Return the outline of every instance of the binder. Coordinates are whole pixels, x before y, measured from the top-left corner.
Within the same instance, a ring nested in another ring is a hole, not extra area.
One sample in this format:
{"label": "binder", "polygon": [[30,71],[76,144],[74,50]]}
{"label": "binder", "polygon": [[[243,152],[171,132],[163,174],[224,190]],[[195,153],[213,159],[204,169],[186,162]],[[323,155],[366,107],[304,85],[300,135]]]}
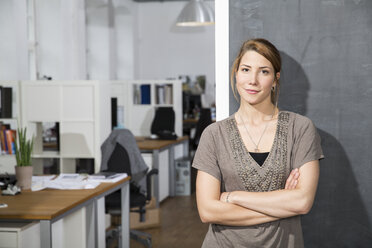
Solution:
{"label": "binder", "polygon": [[164,90],[164,85],[158,85],[156,86],[157,92],[157,104],[163,104],[165,103],[164,99],[165,99],[164,93],[165,95]]}
{"label": "binder", "polygon": [[2,116],[2,96],[1,98],[2,94],[2,90],[3,88],[1,85],[0,88],[0,119]]}
{"label": "binder", "polygon": [[1,118],[12,118],[12,88],[10,87],[2,87],[1,92]]}
{"label": "binder", "polygon": [[111,128],[113,129],[118,126],[118,122],[117,109],[118,105],[117,107],[117,98],[111,98]]}
{"label": "binder", "polygon": [[151,85],[147,84],[145,84],[140,86],[141,94],[141,104],[150,104],[151,102],[150,89]]}

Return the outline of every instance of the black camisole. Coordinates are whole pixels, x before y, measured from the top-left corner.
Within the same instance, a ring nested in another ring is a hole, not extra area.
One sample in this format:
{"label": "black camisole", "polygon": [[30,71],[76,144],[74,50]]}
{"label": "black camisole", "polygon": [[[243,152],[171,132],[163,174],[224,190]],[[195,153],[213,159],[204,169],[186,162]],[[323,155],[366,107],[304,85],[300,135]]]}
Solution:
{"label": "black camisole", "polygon": [[269,152],[259,153],[249,152],[253,159],[254,159],[261,167],[269,154]]}

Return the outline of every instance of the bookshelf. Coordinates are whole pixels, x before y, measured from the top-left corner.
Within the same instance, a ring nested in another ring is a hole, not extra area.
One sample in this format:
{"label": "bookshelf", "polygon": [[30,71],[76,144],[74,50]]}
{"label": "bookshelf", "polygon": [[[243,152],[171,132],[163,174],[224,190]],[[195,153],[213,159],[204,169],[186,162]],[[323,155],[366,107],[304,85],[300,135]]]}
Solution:
{"label": "bookshelf", "polygon": [[[80,160],[90,160],[94,168],[94,172],[98,171],[100,167],[100,158],[101,154],[100,147],[101,143],[106,139],[110,132],[110,121],[111,117],[110,106],[110,90],[109,83],[97,81],[22,81],[21,85],[22,99],[22,126],[27,127],[29,136],[35,136],[34,145],[33,160],[34,174],[53,173],[72,173],[76,172],[76,166]],[[45,145],[45,127],[47,123],[53,123],[58,124],[58,130],[55,145],[50,147]]]}
{"label": "bookshelf", "polygon": [[118,109],[123,109],[122,118],[118,115],[119,125],[124,127],[130,129],[135,136],[149,136],[150,134],[151,124],[154,117],[156,107],[173,107],[175,114],[175,131],[178,136],[182,137],[182,83],[178,80],[125,80],[121,81],[111,81],[111,97],[117,98]]}
{"label": "bookshelf", "polygon": [[[18,128],[18,124],[21,123],[20,97],[19,82],[17,81],[0,81],[0,104],[1,108],[0,115],[0,121],[1,125],[9,125],[9,129],[15,130]],[[5,150],[2,143],[1,147],[0,160],[0,174],[6,173],[13,174],[15,173],[15,169],[16,161],[14,154],[8,154]],[[11,89],[11,93],[9,97],[9,90],[3,91],[4,88]],[[7,111],[3,111],[6,107]],[[7,94],[6,96],[3,94]]]}

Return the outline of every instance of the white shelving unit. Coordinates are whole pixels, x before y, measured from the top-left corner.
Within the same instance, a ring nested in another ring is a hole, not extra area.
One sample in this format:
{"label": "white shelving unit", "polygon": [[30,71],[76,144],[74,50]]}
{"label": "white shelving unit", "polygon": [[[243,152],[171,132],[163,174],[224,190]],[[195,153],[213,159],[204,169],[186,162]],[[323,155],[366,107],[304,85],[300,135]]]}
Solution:
{"label": "white shelving unit", "polygon": [[[20,94],[19,82],[17,81],[0,81],[0,86],[5,87],[11,87],[12,89],[12,117],[10,118],[1,118],[0,116],[0,121],[4,123],[5,124],[10,124],[11,129],[17,129],[19,124],[21,121],[20,96],[19,92]],[[13,167],[17,164],[16,163],[15,155],[11,154],[12,155],[6,154],[0,154],[0,174],[5,173],[14,174],[15,172],[15,168]]]}
{"label": "white shelving unit", "polygon": [[[175,131],[178,136],[182,136],[182,82],[178,80],[128,80],[124,81],[111,81],[111,97],[116,97],[119,106],[124,108],[124,123],[119,123],[126,128],[130,129],[135,136],[149,136],[150,134],[151,124],[157,107],[173,107],[175,114]],[[150,91],[144,102],[141,98],[141,86],[145,86],[146,91]]]}
{"label": "white shelving unit", "polygon": [[[100,146],[110,133],[111,129],[110,125],[111,121],[110,100],[110,86],[108,82],[90,81],[21,81],[22,102],[22,126],[27,127],[29,136],[34,135],[35,139],[33,158],[34,174],[43,173],[44,159],[55,159],[59,165],[59,173],[74,173],[76,170],[76,159],[94,159],[94,164],[95,172],[99,171],[101,154]],[[47,122],[59,123],[59,151],[44,151],[42,137],[42,123]]]}

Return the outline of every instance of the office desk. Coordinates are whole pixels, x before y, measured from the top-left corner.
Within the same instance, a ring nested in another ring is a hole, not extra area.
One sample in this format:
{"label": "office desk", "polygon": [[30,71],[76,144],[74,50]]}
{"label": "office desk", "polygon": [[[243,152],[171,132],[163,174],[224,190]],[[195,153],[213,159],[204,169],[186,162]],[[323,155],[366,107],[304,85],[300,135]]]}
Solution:
{"label": "office desk", "polygon": [[121,188],[122,204],[122,220],[127,220],[122,226],[123,247],[129,247],[129,177],[114,183],[101,183],[96,189],[76,190],[63,190],[45,189],[41,191],[37,191],[33,192],[29,190],[22,191],[22,193],[15,196],[0,196],[0,202],[8,204],[8,208],[0,208],[0,222],[38,220],[40,223],[40,237],[41,247],[52,247],[52,238],[60,238],[58,237],[52,237],[52,233],[53,223],[75,213],[85,207],[92,205],[92,219],[87,218],[87,222],[91,221],[91,227],[88,227],[89,230],[83,231],[83,233],[91,231],[91,236],[94,240],[92,244],[87,241],[86,247],[97,247],[101,244],[105,245],[105,236],[102,237],[105,233],[104,215],[104,207],[98,206],[98,200],[115,191]]}
{"label": "office desk", "polygon": [[[168,149],[169,151],[168,155],[169,163],[169,196],[175,196],[175,177],[176,177],[174,160],[175,162],[175,146],[182,144],[183,146],[183,152],[182,156],[188,156],[189,152],[189,140],[188,136],[184,136],[174,140],[160,140],[148,139],[141,137],[136,137],[138,147],[142,153],[152,153],[152,168],[157,168],[158,170],[160,165],[159,156],[160,152]],[[159,201],[161,201],[160,197],[159,188],[159,177],[155,177],[154,184],[154,192],[156,199],[157,206],[159,206]],[[159,174],[162,172],[159,169]]]}

